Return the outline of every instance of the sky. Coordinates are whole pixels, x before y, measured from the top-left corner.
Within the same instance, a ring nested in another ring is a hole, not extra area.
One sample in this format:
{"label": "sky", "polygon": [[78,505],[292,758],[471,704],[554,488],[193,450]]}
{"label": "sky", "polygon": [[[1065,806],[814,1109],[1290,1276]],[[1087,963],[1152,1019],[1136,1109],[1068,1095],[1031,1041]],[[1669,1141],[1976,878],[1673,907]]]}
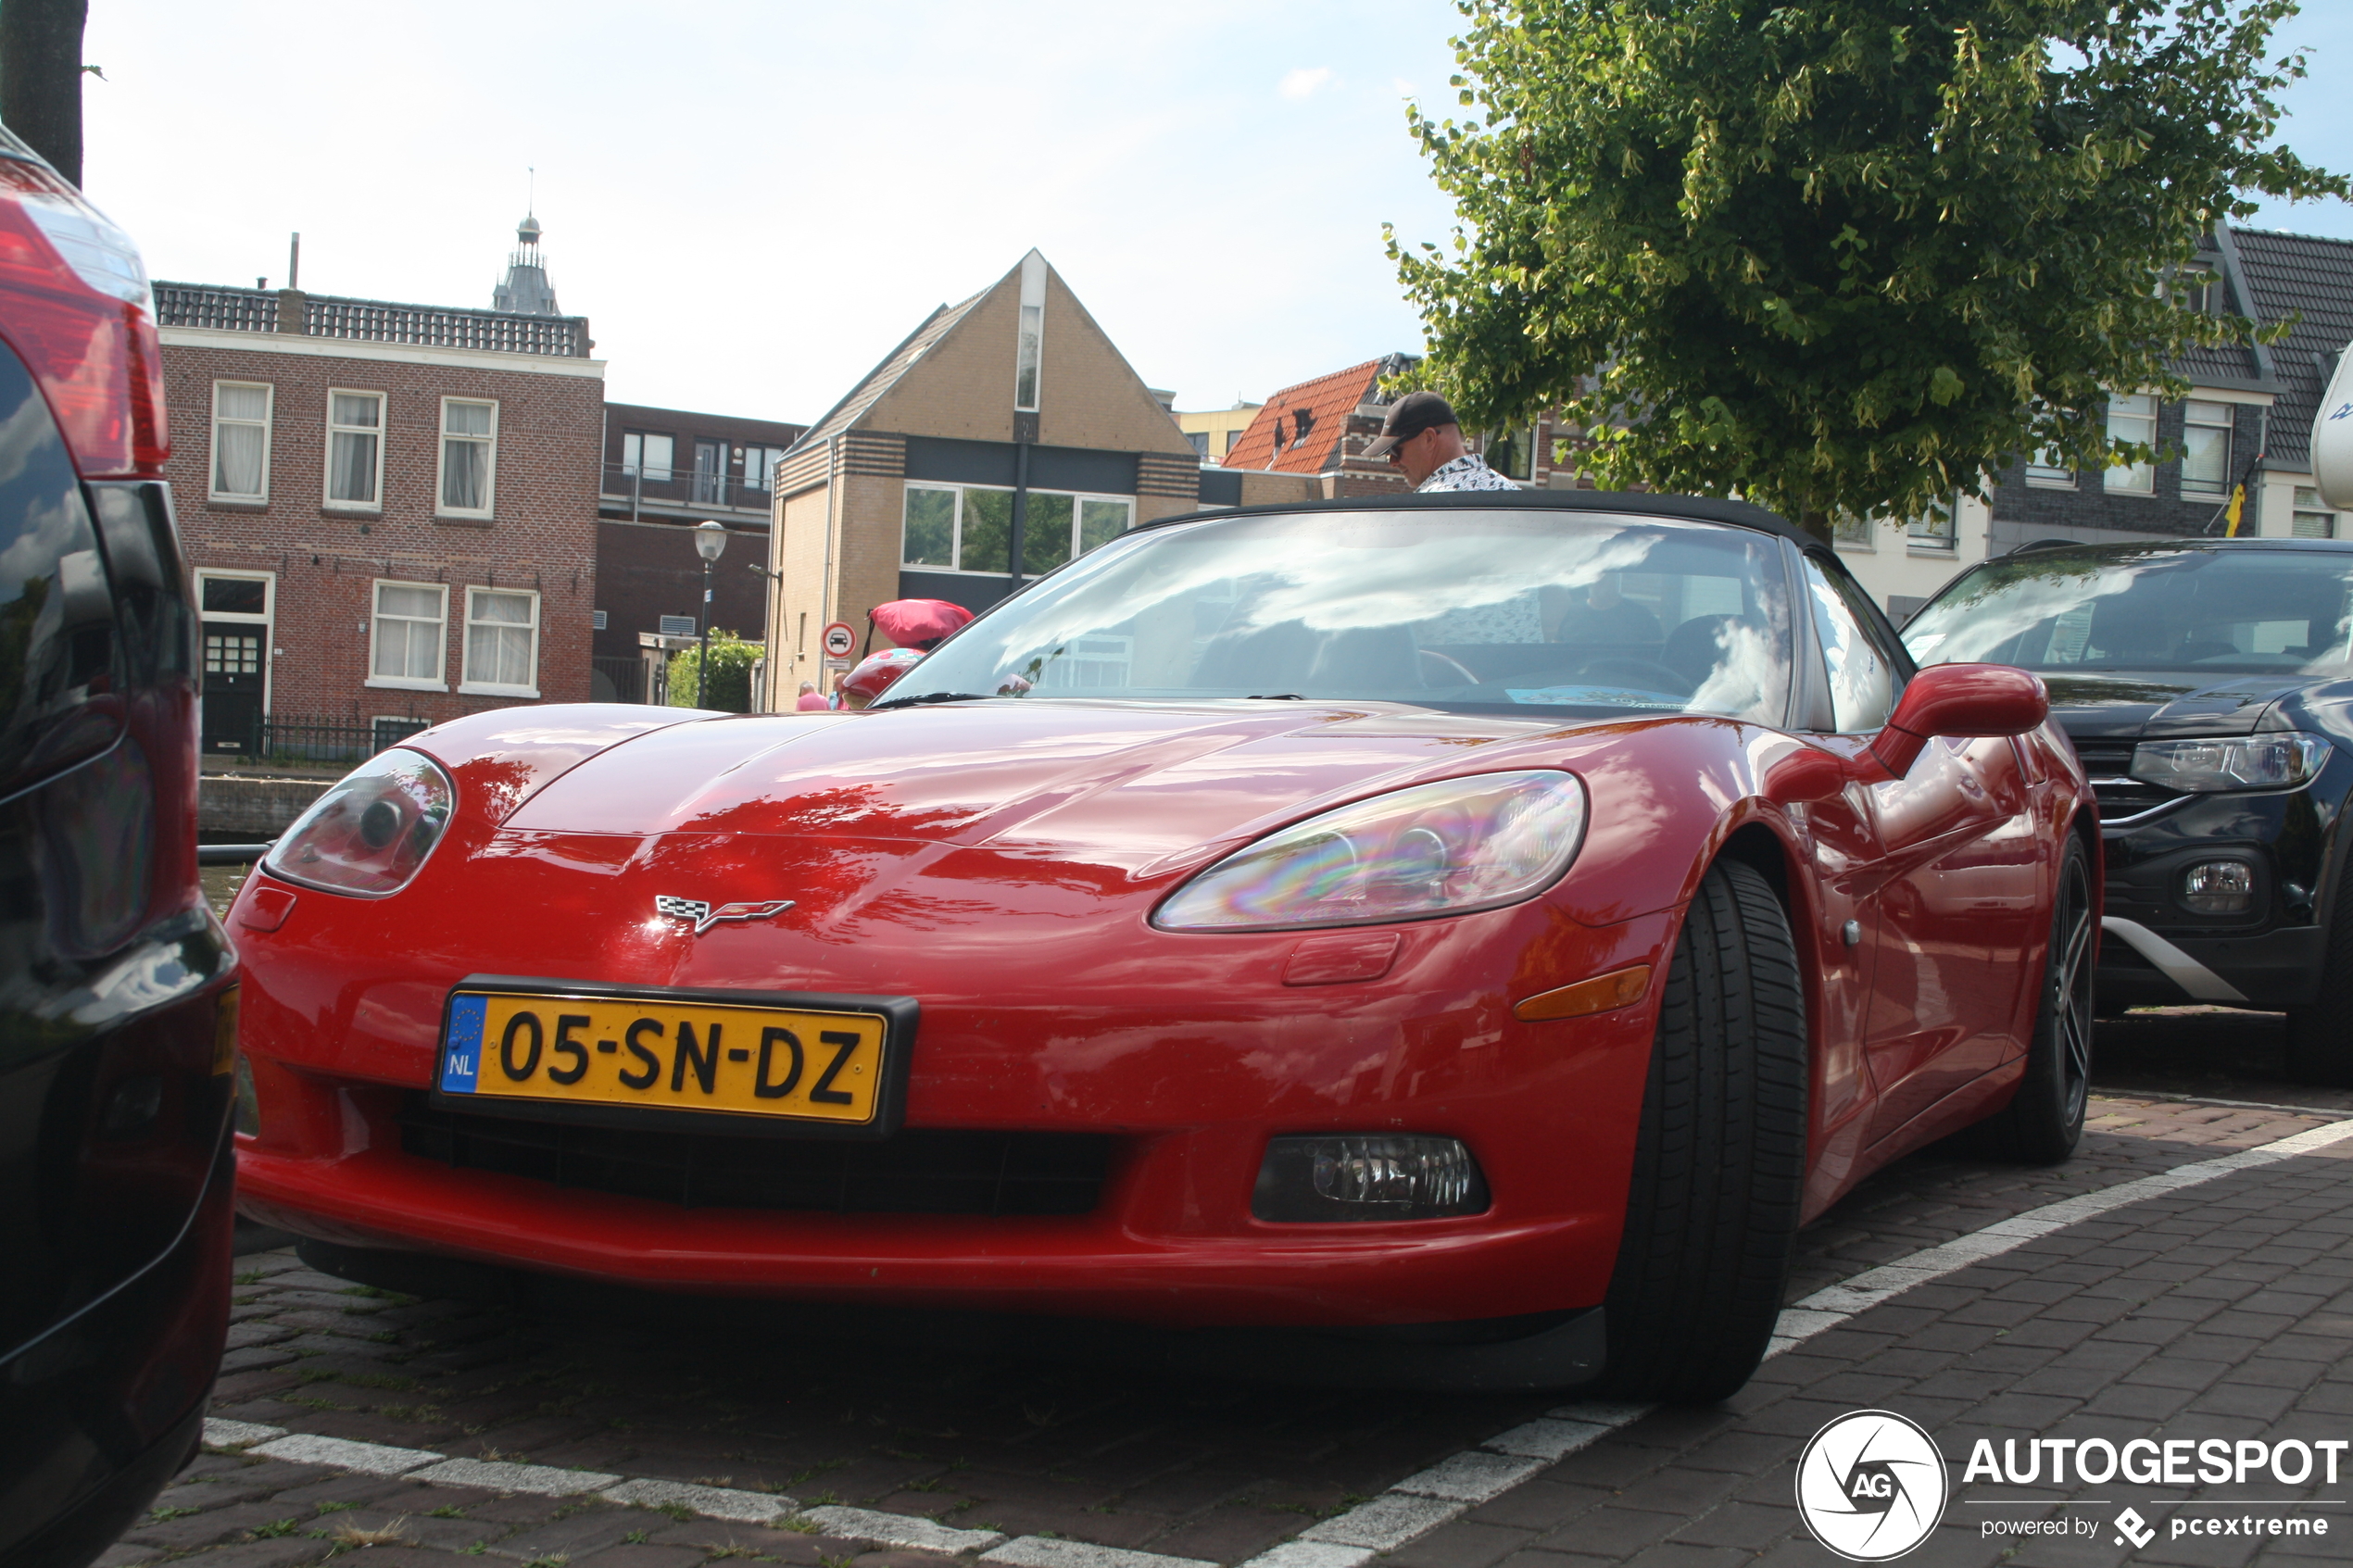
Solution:
{"label": "sky", "polygon": [[[797,421],[814,420],[937,305],[976,293],[1038,247],[1148,383],[1175,392],[1178,408],[1213,408],[1422,342],[1381,243],[1385,220],[1408,243],[1448,238],[1451,215],[1404,126],[1408,100],[1445,112],[1459,14],[1448,0],[1280,6],[1196,0],[1182,8],[1081,0],[816,5],[801,0],[701,0],[657,8],[592,0],[414,0],[364,6],[339,0],[92,0],[83,56],[105,71],[85,89],[85,190],[140,241],[153,277],[184,282],[285,284],[289,232],[302,233],[301,285],[318,294],[487,307],[527,204],[535,209],[561,308],[588,316],[611,400]],[[2319,0],[2279,40],[2311,50],[2313,78],[2289,92],[2287,140],[2324,168],[2353,165],[2353,4]],[[2334,202],[2268,206],[2253,224],[2353,238],[2353,208]]]}

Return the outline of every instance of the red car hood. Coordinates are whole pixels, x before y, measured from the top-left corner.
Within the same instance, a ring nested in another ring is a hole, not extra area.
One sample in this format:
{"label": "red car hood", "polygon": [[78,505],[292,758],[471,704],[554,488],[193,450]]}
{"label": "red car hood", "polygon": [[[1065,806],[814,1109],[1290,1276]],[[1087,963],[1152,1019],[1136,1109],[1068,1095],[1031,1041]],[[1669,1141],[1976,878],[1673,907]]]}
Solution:
{"label": "red car hood", "polygon": [[1332,802],[1433,776],[1527,765],[1526,743],[1560,735],[1556,723],[1454,717],[1389,705],[1287,707],[1006,701],[856,714],[761,715],[683,723],[632,738],[581,762],[534,795],[503,825],[507,834],[714,835],[900,842],[1058,855],[1149,877]]}

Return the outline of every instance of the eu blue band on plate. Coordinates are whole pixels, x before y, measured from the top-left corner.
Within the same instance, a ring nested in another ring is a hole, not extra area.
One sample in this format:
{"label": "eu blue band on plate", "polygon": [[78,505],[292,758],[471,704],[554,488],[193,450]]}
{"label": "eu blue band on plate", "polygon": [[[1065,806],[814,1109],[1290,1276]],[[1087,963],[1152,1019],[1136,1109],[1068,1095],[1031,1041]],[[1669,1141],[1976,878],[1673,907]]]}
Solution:
{"label": "eu blue band on plate", "polygon": [[468,995],[455,997],[450,1005],[440,1085],[443,1093],[475,1093],[481,1060],[481,1049],[488,997]]}

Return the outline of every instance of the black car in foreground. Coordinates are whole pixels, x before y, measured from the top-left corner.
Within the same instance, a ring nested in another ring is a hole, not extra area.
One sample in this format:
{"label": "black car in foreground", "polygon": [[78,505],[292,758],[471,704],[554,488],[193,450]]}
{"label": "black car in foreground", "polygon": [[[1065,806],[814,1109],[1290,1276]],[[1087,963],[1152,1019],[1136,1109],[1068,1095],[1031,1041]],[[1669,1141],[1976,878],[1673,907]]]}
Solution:
{"label": "black car in foreground", "polygon": [[1903,637],[1920,665],[1971,660],[2013,664],[2039,673],[2099,796],[2106,863],[2106,913],[2097,978],[2100,1011],[2193,1001],[2287,1012],[2290,1073],[2307,1082],[2353,1083],[2353,889],[2343,809],[2353,788],[2353,540],[2196,539],[2150,544],[2030,546],[1965,571],[1907,622]]}
{"label": "black car in foreground", "polygon": [[9,1568],[78,1568],[104,1551],[194,1452],[226,1331],[233,1219],[229,1122],[234,1059],[234,957],[196,879],[195,621],[161,467],[166,452],[161,383],[145,276],[136,250],[52,169],[0,130],[0,1563]]}

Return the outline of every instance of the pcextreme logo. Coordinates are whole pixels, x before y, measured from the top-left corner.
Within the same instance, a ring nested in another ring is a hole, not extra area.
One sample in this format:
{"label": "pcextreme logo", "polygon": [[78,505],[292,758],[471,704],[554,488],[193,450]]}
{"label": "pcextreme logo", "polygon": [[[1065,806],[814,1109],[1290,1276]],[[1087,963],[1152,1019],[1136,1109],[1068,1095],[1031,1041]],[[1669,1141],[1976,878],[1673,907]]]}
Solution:
{"label": "pcextreme logo", "polygon": [[1796,1501],[1803,1518],[1821,1544],[1843,1559],[1878,1563],[1901,1557],[1921,1544],[1940,1523],[1948,1499],[1947,1471],[1940,1451],[1927,1432],[1911,1420],[1888,1411],[1866,1410],[1837,1418],[1818,1431],[1800,1457],[1795,1484]]}

